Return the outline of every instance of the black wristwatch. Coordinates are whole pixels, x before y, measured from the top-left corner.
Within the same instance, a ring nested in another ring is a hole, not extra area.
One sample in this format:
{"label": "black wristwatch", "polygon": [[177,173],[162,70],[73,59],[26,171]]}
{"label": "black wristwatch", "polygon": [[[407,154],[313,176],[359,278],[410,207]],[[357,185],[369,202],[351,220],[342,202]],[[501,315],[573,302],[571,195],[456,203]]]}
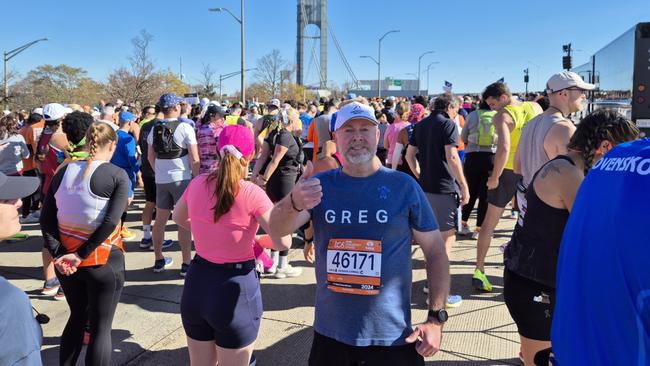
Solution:
{"label": "black wristwatch", "polygon": [[440,323],[443,324],[448,320],[449,316],[445,309],[443,309],[445,308],[437,310],[429,309],[427,318],[435,320]]}

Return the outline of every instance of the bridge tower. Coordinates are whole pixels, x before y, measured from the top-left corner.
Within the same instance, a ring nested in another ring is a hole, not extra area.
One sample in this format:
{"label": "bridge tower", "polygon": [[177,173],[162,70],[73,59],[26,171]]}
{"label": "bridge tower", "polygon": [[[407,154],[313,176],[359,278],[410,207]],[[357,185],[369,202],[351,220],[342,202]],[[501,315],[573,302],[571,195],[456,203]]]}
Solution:
{"label": "bridge tower", "polygon": [[320,31],[319,41],[320,47],[320,88],[327,88],[327,36],[328,32],[327,9],[327,0],[298,0],[297,8],[297,46],[296,50],[297,54],[297,73],[296,71],[297,84],[304,85],[304,42],[307,37],[304,33],[306,26],[310,24],[316,25]]}

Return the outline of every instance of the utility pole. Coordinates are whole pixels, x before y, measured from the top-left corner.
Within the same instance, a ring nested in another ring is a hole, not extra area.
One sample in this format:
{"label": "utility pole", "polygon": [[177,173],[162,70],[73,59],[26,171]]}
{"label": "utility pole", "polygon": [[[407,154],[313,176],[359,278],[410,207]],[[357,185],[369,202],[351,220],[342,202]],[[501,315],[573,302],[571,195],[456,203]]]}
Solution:
{"label": "utility pole", "polygon": [[527,68],[525,70],[524,68],[524,73],[525,91],[526,96],[528,93],[529,74],[529,69]]}
{"label": "utility pole", "polygon": [[379,38],[378,45],[378,57],[377,61],[378,67],[378,79],[377,77],[378,85],[378,97],[381,98],[381,43],[382,41],[388,34],[395,33],[399,32],[399,30],[392,30],[387,32]]}

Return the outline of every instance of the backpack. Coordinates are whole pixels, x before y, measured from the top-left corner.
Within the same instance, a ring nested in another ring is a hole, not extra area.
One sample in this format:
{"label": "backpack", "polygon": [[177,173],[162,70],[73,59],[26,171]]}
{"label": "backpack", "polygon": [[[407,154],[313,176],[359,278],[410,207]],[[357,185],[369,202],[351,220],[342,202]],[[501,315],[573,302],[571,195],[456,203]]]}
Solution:
{"label": "backpack", "polygon": [[477,110],[478,124],[478,145],[484,147],[492,147],[496,142],[496,137],[495,128],[492,122],[492,118],[496,113],[496,111],[489,111]]}
{"label": "backpack", "polygon": [[174,159],[179,158],[188,154],[188,150],[181,147],[174,141],[173,137],[174,133],[180,124],[184,123],[177,120],[171,121],[163,121],[156,121],[153,127],[152,146],[157,155],[156,159]]}

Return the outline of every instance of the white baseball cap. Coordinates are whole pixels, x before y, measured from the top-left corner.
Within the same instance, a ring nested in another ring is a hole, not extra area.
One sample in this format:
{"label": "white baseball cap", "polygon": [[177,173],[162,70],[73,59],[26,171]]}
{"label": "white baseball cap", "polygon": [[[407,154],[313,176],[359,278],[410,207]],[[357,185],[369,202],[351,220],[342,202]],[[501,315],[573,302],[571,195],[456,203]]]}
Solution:
{"label": "white baseball cap", "polygon": [[374,111],[371,107],[358,102],[352,102],[342,107],[337,113],[336,119],[333,130],[335,131],[342,127],[346,123],[351,120],[356,119],[364,119],[369,121],[376,125],[379,124],[375,116]]}
{"label": "white baseball cap", "polygon": [[60,119],[65,116],[67,112],[67,108],[62,105],[58,103],[51,103],[43,106],[43,116],[46,121],[55,121]]}
{"label": "white baseball cap", "polygon": [[587,83],[583,80],[581,76],[576,73],[569,71],[563,71],[563,72],[555,74],[549,79],[546,85],[546,89],[547,93],[554,93],[571,87],[578,88],[584,90],[592,90],[597,87],[593,84]]}
{"label": "white baseball cap", "polygon": [[38,114],[42,116],[43,114],[43,108],[39,107],[36,108],[31,112],[34,113]]}

